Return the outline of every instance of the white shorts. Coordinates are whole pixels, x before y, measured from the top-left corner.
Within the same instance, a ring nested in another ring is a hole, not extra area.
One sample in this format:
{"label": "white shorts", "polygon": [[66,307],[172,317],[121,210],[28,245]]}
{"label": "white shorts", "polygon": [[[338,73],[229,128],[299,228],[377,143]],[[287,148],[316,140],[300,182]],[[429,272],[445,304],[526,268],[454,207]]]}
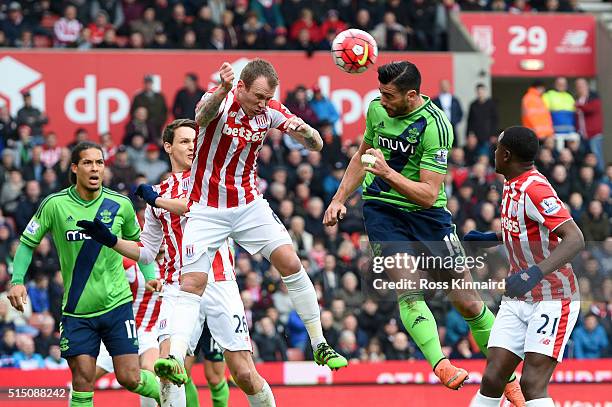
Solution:
{"label": "white shorts", "polygon": [[[251,254],[260,253],[268,260],[272,252],[280,246],[286,244],[291,245],[292,241],[285,227],[271,209],[267,201],[262,198],[258,198],[246,205],[238,207],[221,209],[193,203],[186,215],[187,220],[183,236],[182,260],[183,264],[182,273],[195,272],[207,272],[211,269],[210,264],[217,249],[230,237]],[[209,281],[215,278],[209,272]]]}
{"label": "white shorts", "polygon": [[529,303],[524,301],[511,300],[504,297],[494,323],[488,343],[488,348],[497,347],[506,349],[523,359],[527,352],[539,353],[553,358],[561,363],[566,344],[577,321],[580,308],[580,301],[560,300],[553,300]]}
{"label": "white shorts", "polygon": [[[236,280],[209,282],[202,297],[198,322],[193,332],[188,349],[188,354],[192,355],[197,345],[203,330],[204,323],[207,321],[212,337],[223,350],[238,351],[244,350],[252,351],[251,343],[244,308]],[[158,321],[158,339],[159,343],[170,337],[171,331],[170,322],[180,289],[177,285],[164,285],[160,297],[162,301]],[[241,325],[237,326],[239,321]]]}
{"label": "white shorts", "polygon": [[[158,349],[157,334],[154,329],[150,331],[145,331],[141,329],[137,331],[139,347],[138,354],[139,356],[151,349]],[[109,353],[103,342],[101,342],[100,351],[96,361],[96,366],[100,367],[109,373],[114,372],[112,357]]]}
{"label": "white shorts", "polygon": [[189,346],[189,350],[192,354],[200,339],[205,322],[207,323],[212,337],[223,352],[227,350],[232,351],[247,351],[252,352],[252,346],[245,312],[236,281],[219,281],[207,285],[201,301],[199,318],[197,326],[192,335]]}

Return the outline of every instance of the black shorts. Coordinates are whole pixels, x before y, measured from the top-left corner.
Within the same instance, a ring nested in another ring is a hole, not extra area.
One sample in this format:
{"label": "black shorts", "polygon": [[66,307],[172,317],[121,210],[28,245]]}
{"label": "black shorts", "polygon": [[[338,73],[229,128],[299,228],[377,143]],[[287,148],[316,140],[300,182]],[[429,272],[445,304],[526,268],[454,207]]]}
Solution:
{"label": "black shorts", "polygon": [[64,358],[86,354],[96,358],[99,353],[101,340],[111,356],[130,354],[138,354],[139,347],[136,326],[133,314],[132,302],[127,302],[99,316],[87,318],[62,315],[60,326],[61,337],[60,344],[61,353]]}
{"label": "black shorts", "polygon": [[216,362],[223,362],[223,354],[220,348],[216,342],[213,338],[208,327],[207,323],[205,322],[202,333],[195,350],[193,355],[197,356],[201,349],[204,354],[204,358],[209,361]]}

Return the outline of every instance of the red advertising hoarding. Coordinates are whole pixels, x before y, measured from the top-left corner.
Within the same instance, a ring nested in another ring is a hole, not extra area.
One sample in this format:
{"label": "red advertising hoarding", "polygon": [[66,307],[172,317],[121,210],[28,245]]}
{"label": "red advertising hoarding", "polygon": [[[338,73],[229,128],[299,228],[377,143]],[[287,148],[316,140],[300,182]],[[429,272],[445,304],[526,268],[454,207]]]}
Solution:
{"label": "red advertising hoarding", "polygon": [[595,56],[596,52],[596,22],[594,16],[586,14],[525,14],[491,13],[460,13],[460,19],[467,29],[477,47],[492,58],[492,76],[520,77],[565,76],[596,76]]}
{"label": "red advertising hoarding", "polygon": [[[22,105],[22,91],[29,90],[33,99],[33,104],[46,112],[50,120],[45,130],[57,132],[61,143],[65,144],[72,140],[75,129],[83,126],[95,137],[102,132],[110,131],[117,142],[121,140],[127,122],[132,98],[141,88],[144,74],[153,74],[155,86],[165,94],[167,103],[171,106],[176,92],[182,87],[185,73],[194,72],[199,74],[200,87],[210,88],[218,78],[217,70],[224,61],[230,62],[238,73],[251,58],[262,57],[273,63],[279,73],[280,83],[278,95],[282,101],[288,92],[300,84],[310,87],[317,84],[341,112],[340,129],[347,140],[360,137],[364,128],[364,115],[368,104],[378,93],[375,67],[360,75],[350,75],[336,68],[328,52],[315,53],[311,58],[300,52],[250,52],[112,51],[78,52],[48,50],[39,52],[0,51],[0,105],[7,104],[14,115]],[[380,54],[378,64],[406,58],[419,66],[423,76],[423,92],[427,94],[436,93],[440,79],[453,79],[453,65],[452,54]]]}
{"label": "red advertising hoarding", "polygon": [[[368,406],[403,407],[407,405],[416,406],[446,407],[451,403],[457,406],[467,406],[477,390],[485,364],[484,360],[464,360],[456,362],[470,372],[470,383],[458,392],[449,391],[438,383],[431,371],[431,367],[424,361],[393,361],[378,363],[358,363],[336,372],[309,362],[262,363],[257,365],[258,372],[272,385],[278,406],[290,405],[294,407],[327,406],[341,407]],[[550,393],[558,407],[612,407],[612,359],[594,360],[566,360],[557,366],[550,387]],[[35,406],[40,404],[31,399],[24,401],[8,400],[8,388],[67,387],[70,381],[70,372],[66,370],[42,370],[22,371],[15,369],[0,369],[0,406]],[[138,397],[126,391],[118,390],[118,385],[113,375],[107,375],[97,382],[95,397],[97,405],[118,407],[138,405]],[[208,405],[209,396],[206,390],[202,365],[193,367],[194,381],[200,388],[200,398],[202,405]],[[232,390],[231,406],[248,406],[245,397],[236,390]],[[65,399],[57,402],[41,401],[40,405],[49,407],[66,405]]]}

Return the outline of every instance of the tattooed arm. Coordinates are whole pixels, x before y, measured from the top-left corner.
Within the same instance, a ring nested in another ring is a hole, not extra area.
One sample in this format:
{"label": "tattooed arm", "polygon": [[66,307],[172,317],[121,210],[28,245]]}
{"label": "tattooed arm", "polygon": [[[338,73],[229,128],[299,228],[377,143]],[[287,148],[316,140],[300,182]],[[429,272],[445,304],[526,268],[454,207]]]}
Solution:
{"label": "tattooed arm", "polygon": [[198,105],[196,108],[195,122],[201,127],[205,127],[216,117],[219,112],[219,109],[221,105],[228,93],[223,87],[219,87],[215,92],[206,96]]}

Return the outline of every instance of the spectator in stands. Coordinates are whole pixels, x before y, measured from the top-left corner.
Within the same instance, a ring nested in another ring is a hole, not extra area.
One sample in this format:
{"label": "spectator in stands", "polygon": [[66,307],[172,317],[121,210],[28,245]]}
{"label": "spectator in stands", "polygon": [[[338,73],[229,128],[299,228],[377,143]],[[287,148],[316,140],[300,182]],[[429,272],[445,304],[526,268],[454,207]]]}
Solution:
{"label": "spectator in stands", "polygon": [[592,359],[604,357],[608,355],[609,340],[605,330],[599,323],[597,317],[593,314],[588,314],[584,319],[583,324],[575,329],[572,335],[574,343],[574,356],[578,359]]}
{"label": "spectator in stands", "polygon": [[348,330],[344,330],[340,333],[337,352],[350,361],[355,361],[359,360],[360,356],[360,350],[357,344],[356,338],[354,333]]}
{"label": "spectator in stands", "polygon": [[584,201],[591,201],[599,184],[594,178],[594,169],[587,166],[582,166],[579,171],[579,176],[574,185],[572,189],[579,193],[583,196]]}
{"label": "spectator in stands", "polygon": [[[414,0],[409,10],[409,24],[413,32],[416,48],[418,50],[439,50],[439,45],[433,31],[435,26],[436,9],[433,3],[429,0]],[[372,15],[372,10],[369,11]]]}
{"label": "spectator in stands", "polygon": [[414,359],[412,355],[414,351],[411,347],[408,337],[405,333],[401,332],[397,332],[393,337],[390,348],[385,352],[386,360],[407,360]]}
{"label": "spectator in stands", "polygon": [[560,7],[559,0],[546,0],[545,7],[546,7],[544,11],[549,12],[558,12],[560,11]]}
{"label": "spectator in stands", "polygon": [[24,335],[19,335],[17,339],[17,345],[18,351],[13,354],[14,364],[22,370],[27,370],[44,368],[44,361],[42,356],[35,352],[34,342],[31,337]]}
{"label": "spectator in stands", "polygon": [[[315,196],[309,199],[306,210],[307,210],[307,214],[305,218],[305,230],[310,233],[313,237],[315,236],[320,237],[324,235],[323,218],[324,208],[324,204],[321,198]],[[305,168],[310,168],[309,166]]]}
{"label": "spectator in stands", "polygon": [[382,350],[380,342],[378,338],[374,337],[369,341],[367,348],[362,351],[361,357],[361,361],[373,363],[374,362],[382,362],[386,360],[386,357]]}
{"label": "spectator in stands", "polygon": [[52,317],[48,315],[44,315],[41,321],[39,334],[34,339],[35,348],[35,352],[39,354],[44,357],[49,356],[50,348],[53,345],[59,345],[59,341],[54,332],[55,323]]}
{"label": "spectator in stands", "polygon": [[117,30],[123,25],[124,21],[124,15],[122,6],[120,0],[94,0],[91,2],[90,15],[93,20],[101,9],[108,14],[110,23],[111,23],[115,30]]}
{"label": "spectator in stands", "polygon": [[119,48],[119,46],[117,42],[116,30],[114,28],[110,28],[105,31],[104,36],[104,41],[97,45],[97,48],[106,49],[115,49]]}
{"label": "spectator in stands", "polygon": [[531,11],[531,7],[528,3],[527,0],[514,0],[509,8],[509,12],[513,14],[519,14],[526,13]]}
{"label": "spectator in stands", "polygon": [[50,305],[48,293],[48,289],[49,279],[46,275],[39,273],[34,278],[27,286],[27,290],[29,298],[32,304],[32,311],[35,313],[44,313],[49,311]]}
{"label": "spectator in stands", "polygon": [[305,223],[304,218],[298,216],[294,216],[291,220],[290,226],[289,233],[293,241],[294,248],[300,256],[307,256],[308,252],[312,249],[313,241],[313,236],[309,233],[305,231]]}
{"label": "spectator in stands", "polygon": [[287,361],[287,356],[286,352],[287,348],[285,342],[278,334],[272,321],[269,317],[265,317],[259,320],[257,333],[253,334],[253,339],[258,348],[260,358],[264,361]]}
{"label": "spectator in stands", "polygon": [[[550,112],[552,120],[555,136],[570,134],[576,132],[575,123],[575,101],[573,97],[567,90],[567,79],[563,77],[558,77],[555,81],[554,88],[547,91],[542,95],[543,100]],[[557,0],[548,0],[547,5],[552,2],[557,2]]]}
{"label": "spectator in stands", "polygon": [[281,12],[281,7],[278,2],[265,0],[255,0],[251,2],[251,8],[267,32],[273,32],[276,28],[285,27],[285,22]]}
{"label": "spectator in stands", "polygon": [[393,38],[394,34],[399,33],[402,35],[406,35],[406,28],[401,24],[397,22],[398,15],[391,11],[386,11],[382,22],[376,25],[371,33],[380,49],[393,49]]}
{"label": "spectator in stands", "polygon": [[152,44],[155,36],[155,34],[158,30],[162,30],[164,29],[163,25],[160,21],[156,20],[156,13],[154,7],[147,7],[142,14],[142,17],[136,20],[130,22],[130,28],[131,32],[140,32],[143,37],[145,45],[148,46]]}
{"label": "spectator in stands", "polygon": [[460,101],[451,92],[451,86],[449,81],[445,79],[440,81],[440,92],[438,96],[431,101],[444,111],[452,126],[453,126],[454,140],[454,145],[457,145],[457,136],[456,127],[461,121],[463,117],[463,112]]}
{"label": "spectator in stands", "polygon": [[[368,341],[368,337],[366,333],[358,326],[358,321],[354,314],[348,314],[343,320],[342,325],[342,329],[352,332],[355,336],[357,344],[359,348],[366,348]],[[358,307],[353,307],[354,310]]]}
{"label": "spectator in stands", "polygon": [[359,29],[368,32],[372,30],[376,23],[377,25],[379,21],[373,22],[369,11],[364,8],[359,8],[356,14],[354,23],[352,28]]}
{"label": "spectator in stands", "polygon": [[221,27],[224,33],[223,37],[225,42],[224,49],[236,49],[240,41],[241,31],[235,23],[235,14],[230,10],[224,10],[222,17],[222,22]]}
{"label": "spectator in stands", "polygon": [[345,22],[341,20],[338,10],[334,9],[327,10],[325,21],[324,19],[320,27],[320,32],[322,35],[329,32],[333,32],[335,36],[348,28]]}
{"label": "spectator in stands", "polygon": [[41,183],[40,181],[41,189],[41,196],[45,197],[53,193],[58,192],[61,188],[55,172],[52,168],[45,168],[43,173]]}
{"label": "spectator in stands", "polygon": [[175,119],[186,118],[195,119],[195,108],[200,99],[204,95],[204,91],[198,85],[198,76],[194,73],[187,73],[184,82],[184,87],[178,91],[175,97],[173,105],[173,114]]}
{"label": "spectator in stands", "polygon": [[149,121],[149,113],[146,107],[142,106],[135,108],[131,121],[126,126],[125,131],[125,135],[123,139],[123,144],[128,145],[132,144],[132,139],[136,134],[140,134],[144,139],[145,142],[150,143],[159,143],[160,139],[160,135]]}
{"label": "spectator in stands", "polygon": [[69,3],[64,10],[64,16],[54,23],[54,43],[55,47],[72,47],[76,46],[82,28],[82,24],[77,18],[77,10],[75,6]]}
{"label": "spectator in stands", "polygon": [[605,183],[601,183],[596,187],[594,198],[602,203],[602,207],[604,212],[608,217],[612,217],[612,200],[611,189],[609,185]]}
{"label": "spectator in stands", "polygon": [[578,131],[583,138],[588,141],[590,149],[596,156],[598,161],[597,166],[602,172],[604,167],[603,144],[603,114],[601,101],[598,94],[590,89],[588,82],[585,78],[579,78],[575,80],[576,96],[576,101],[575,105],[576,111],[576,121]]}
{"label": "spectator in stands", "polygon": [[122,145],[118,148],[113,165],[112,164],[111,169],[113,176],[113,185],[116,186],[120,184],[127,185],[132,185],[136,174],[135,170],[131,164],[130,164],[126,147]]}
{"label": "spectator in stands", "polygon": [[31,150],[31,160],[26,164],[22,166],[22,171],[24,179],[28,181],[34,180],[40,182],[42,179],[43,172],[45,168],[44,164],[42,162],[42,154],[43,148],[39,145],[34,145]]}
{"label": "spectator in stands", "polygon": [[53,169],[55,172],[60,183],[60,189],[69,186],[69,175],[71,162],[70,151],[68,148],[62,148],[60,156],[60,160],[56,163]]}
{"label": "spectator in stands", "polygon": [[11,116],[7,104],[0,106],[0,151],[6,147],[9,140],[15,140],[16,137],[17,123]]}
{"label": "spectator in stands", "polygon": [[61,153],[61,147],[57,143],[57,135],[53,132],[48,132],[44,139],[44,144],[42,145],[41,158],[40,158],[43,165],[48,168],[51,168],[59,161]]}
{"label": "spectator in stands", "polygon": [[446,331],[445,335],[444,340],[445,345],[451,346],[455,346],[462,338],[466,337],[469,333],[469,327],[467,323],[455,308],[451,307],[445,317],[445,323]]}
{"label": "spectator in stands", "polygon": [[453,350],[449,357],[451,359],[473,359],[475,356],[471,350],[469,340],[465,337],[460,339],[453,348]]}
{"label": "spectator in stands", "polygon": [[145,147],[146,154],[144,160],[138,161],[135,164],[135,169],[139,172],[146,175],[148,184],[157,184],[159,181],[161,176],[169,170],[168,163],[160,158],[160,152],[159,147],[155,144],[150,143]]}
{"label": "spectator in stands", "polygon": [[330,202],[332,197],[336,192],[339,186],[345,171],[346,166],[343,162],[339,161],[334,163],[331,173],[324,178],[323,182],[323,186],[325,197],[325,202]]}
{"label": "spectator in stands", "polygon": [[50,278],[55,275],[56,271],[60,269],[60,265],[58,257],[51,245],[49,238],[45,236],[35,250],[29,270],[34,274],[44,274]]}
{"label": "spectator in stands", "polygon": [[476,86],[476,99],[470,105],[467,122],[467,133],[472,132],[477,136],[480,146],[486,146],[490,145],[490,140],[493,136],[497,136],[499,122],[497,106],[493,99],[488,96],[487,87],[481,83]]}
{"label": "spectator in stands", "polygon": [[521,102],[522,116],[522,125],[533,130],[539,139],[549,137],[554,135],[554,129],[550,111],[543,99],[543,95],[546,88],[542,81],[536,80],[531,85],[523,97]]}
{"label": "spectator in stands", "polygon": [[154,91],[154,79],[152,75],[145,75],[143,82],[143,90],[134,96],[130,111],[131,115],[134,115],[136,109],[140,107],[145,107],[147,111],[147,123],[151,125],[155,133],[154,138],[156,140],[160,139],[162,128],[166,124],[167,112],[167,107],[164,95],[160,92]]}
{"label": "spectator in stands", "polygon": [[337,346],[339,338],[339,332],[334,326],[334,318],[332,312],[324,308],[321,312],[321,323],[323,330],[323,335],[326,339],[329,345],[335,348]]}
{"label": "spectator in stands", "polygon": [[585,241],[604,241],[610,234],[610,223],[607,216],[603,211],[602,202],[595,200],[589,203],[587,211],[582,216],[579,222],[582,231],[584,235]]}
{"label": "spectator in stands", "polygon": [[42,137],[43,133],[42,126],[48,122],[46,115],[39,109],[32,105],[32,98],[29,90],[22,93],[24,105],[18,110],[16,120],[18,125],[28,125],[31,129],[32,135],[35,137]]}
{"label": "spectator in stands", "polygon": [[23,188],[25,184],[23,180],[21,172],[17,170],[12,170],[9,174],[8,180],[4,183],[0,192],[0,204],[4,213],[9,216],[14,214],[18,205],[18,200],[22,193]]}
{"label": "spectator in stands", "polygon": [[303,8],[300,13],[300,18],[291,25],[289,32],[289,38],[297,42],[300,32],[304,29],[308,30],[309,38],[313,43],[317,43],[321,39],[320,28],[315,20],[311,9],[307,8]]}
{"label": "spectator in stands", "polygon": [[54,344],[50,346],[49,350],[49,354],[44,360],[45,368],[50,369],[67,369],[68,365],[67,361],[61,357],[61,351],[59,346]]}
{"label": "spectator in stands", "polygon": [[24,18],[21,4],[17,1],[13,1],[9,3],[7,11],[7,18],[0,23],[0,28],[6,37],[9,46],[15,46],[15,42],[21,37],[22,31],[30,28]]}
{"label": "spectator in stands", "polygon": [[[322,121],[326,121],[332,124],[337,123],[340,117],[338,111],[330,100],[324,96],[319,85],[317,84],[312,87],[312,97],[308,103],[314,114],[318,120],[317,124],[321,125]],[[337,133],[334,126],[334,134],[338,134]]]}
{"label": "spectator in stands", "polygon": [[14,215],[17,229],[17,233],[21,234],[32,217],[38,208],[42,200],[40,196],[40,186],[37,180],[31,180],[26,182],[25,187],[25,194],[21,196],[18,202],[18,206]]}
{"label": "spectator in stands", "polygon": [[352,272],[347,272],[342,276],[341,283],[342,287],[340,290],[336,290],[336,298],[342,299],[349,308],[353,309],[357,309],[361,306],[365,299],[363,293],[358,290],[359,282],[356,275]]}

